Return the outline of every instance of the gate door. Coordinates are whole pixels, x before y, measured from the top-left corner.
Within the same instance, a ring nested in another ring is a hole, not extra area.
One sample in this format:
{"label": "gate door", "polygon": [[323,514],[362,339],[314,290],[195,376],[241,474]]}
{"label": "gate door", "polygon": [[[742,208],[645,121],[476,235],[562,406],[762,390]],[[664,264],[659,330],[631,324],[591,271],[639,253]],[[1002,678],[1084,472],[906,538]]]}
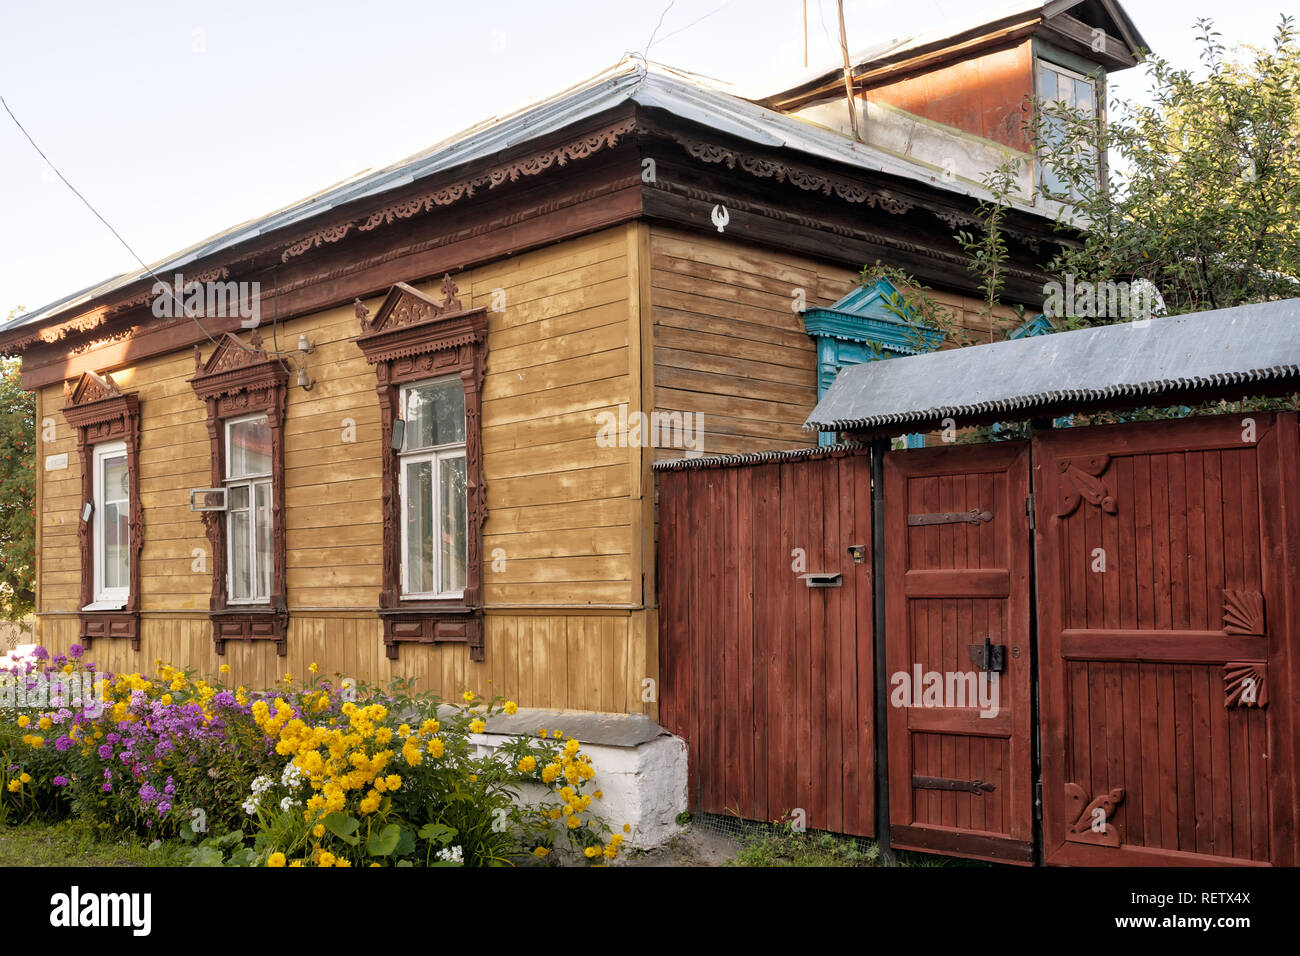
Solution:
{"label": "gate door", "polygon": [[1047,864],[1289,863],[1289,825],[1288,635],[1282,498],[1297,479],[1281,463],[1295,460],[1295,416],[1252,415],[1063,430],[1034,437],[1034,472],[1037,534],[1044,850]]}
{"label": "gate door", "polygon": [[1033,856],[1030,605],[1029,444],[1009,442],[889,453],[884,462],[886,609],[886,660],[890,706],[888,710],[890,833],[895,847],[1028,864]]}

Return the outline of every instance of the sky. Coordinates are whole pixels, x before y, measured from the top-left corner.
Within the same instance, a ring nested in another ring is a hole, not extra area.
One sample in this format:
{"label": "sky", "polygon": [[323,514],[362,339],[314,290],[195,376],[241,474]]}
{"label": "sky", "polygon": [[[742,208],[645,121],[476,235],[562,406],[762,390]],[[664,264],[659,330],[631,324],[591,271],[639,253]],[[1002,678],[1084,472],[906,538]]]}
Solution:
{"label": "sky", "polygon": [[[803,0],[479,0],[473,3],[396,0],[285,2],[278,0],[125,0],[119,3],[37,0],[0,0],[0,95],[53,164],[147,263],[371,168],[382,167],[469,126],[552,94],[648,47],[648,59],[742,85],[775,89],[803,67]],[[16,307],[31,309],[138,266],[134,257],[52,171],[5,112],[0,112],[0,320]],[[1176,64],[1192,67],[1198,55],[1192,28],[1197,16],[1217,13],[1224,43],[1267,44],[1287,0],[1128,0],[1123,5],[1154,51]],[[1002,9],[1006,0],[844,0],[849,48],[856,50]],[[809,63],[831,65],[839,53],[835,0],[807,0]],[[1145,84],[1139,68],[1112,77],[1121,96],[1140,96]]]}

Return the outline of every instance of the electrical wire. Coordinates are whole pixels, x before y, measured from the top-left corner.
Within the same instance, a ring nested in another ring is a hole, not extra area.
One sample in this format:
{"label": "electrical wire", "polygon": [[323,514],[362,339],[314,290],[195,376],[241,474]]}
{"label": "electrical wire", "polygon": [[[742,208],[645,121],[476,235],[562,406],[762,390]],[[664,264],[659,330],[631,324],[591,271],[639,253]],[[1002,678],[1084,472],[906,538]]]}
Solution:
{"label": "electrical wire", "polygon": [[[180,309],[183,316],[190,319],[213,345],[219,345],[219,340],[212,335],[186,306],[173,289],[152,270],[113,226],[63,174],[59,168],[53,163],[18,119],[3,97],[0,95],[0,103],[18,128],[41,158],[70,191],[94,214],[139,264],[146,274],[165,289],[167,294]],[[256,351],[234,336],[234,341],[245,351]],[[273,345],[274,355],[284,364],[277,346]],[[276,303],[276,312],[278,316],[278,297]]]}

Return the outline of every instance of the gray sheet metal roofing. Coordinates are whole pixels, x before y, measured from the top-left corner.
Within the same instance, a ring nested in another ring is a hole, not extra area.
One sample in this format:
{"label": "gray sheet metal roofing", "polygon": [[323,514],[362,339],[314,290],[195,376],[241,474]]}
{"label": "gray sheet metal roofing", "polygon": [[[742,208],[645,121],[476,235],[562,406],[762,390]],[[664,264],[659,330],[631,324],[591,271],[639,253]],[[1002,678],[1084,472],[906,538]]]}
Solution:
{"label": "gray sheet metal roofing", "polygon": [[[374,196],[522,144],[601,113],[627,101],[666,111],[676,116],[763,147],[782,148],[864,170],[879,172],[981,199],[991,198],[988,192],[965,182],[940,183],[942,171],[921,166],[813,123],[758,106],[727,91],[725,84],[631,57],[593,77],[550,98],[503,117],[495,117],[451,137],[422,152],[380,170],[364,172],[262,218],[238,225],[151,265],[151,271],[164,277],[201,259],[356,200]],[[0,325],[0,333],[31,325],[137,282],[150,274],[144,269],[111,278]],[[1041,217],[1045,211],[1017,202],[1016,208]]]}
{"label": "gray sheet metal roofing", "polygon": [[872,362],[842,369],[803,427],[823,431],[850,431],[925,424],[992,413],[1024,418],[1037,407],[1066,402],[1085,404],[1125,396],[1158,398],[1163,393],[1300,378],[1300,298],[1213,311],[1079,330]]}

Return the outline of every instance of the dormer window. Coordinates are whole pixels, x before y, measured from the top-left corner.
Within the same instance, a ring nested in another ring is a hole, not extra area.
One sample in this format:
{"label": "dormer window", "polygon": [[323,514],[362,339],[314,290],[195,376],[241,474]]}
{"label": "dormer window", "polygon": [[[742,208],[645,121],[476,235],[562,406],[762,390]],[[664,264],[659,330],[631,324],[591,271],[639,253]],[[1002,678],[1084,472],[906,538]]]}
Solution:
{"label": "dormer window", "polygon": [[[1097,85],[1095,79],[1039,58],[1036,73],[1036,94],[1044,109],[1040,127],[1041,143],[1051,151],[1063,148],[1066,138],[1066,124],[1060,113],[1064,110],[1078,111],[1081,115],[1091,118],[1098,114]],[[1040,158],[1037,164],[1037,187],[1055,199],[1080,198],[1078,182],[1070,182],[1057,161]],[[1096,166],[1093,162],[1094,178],[1096,174]]]}

